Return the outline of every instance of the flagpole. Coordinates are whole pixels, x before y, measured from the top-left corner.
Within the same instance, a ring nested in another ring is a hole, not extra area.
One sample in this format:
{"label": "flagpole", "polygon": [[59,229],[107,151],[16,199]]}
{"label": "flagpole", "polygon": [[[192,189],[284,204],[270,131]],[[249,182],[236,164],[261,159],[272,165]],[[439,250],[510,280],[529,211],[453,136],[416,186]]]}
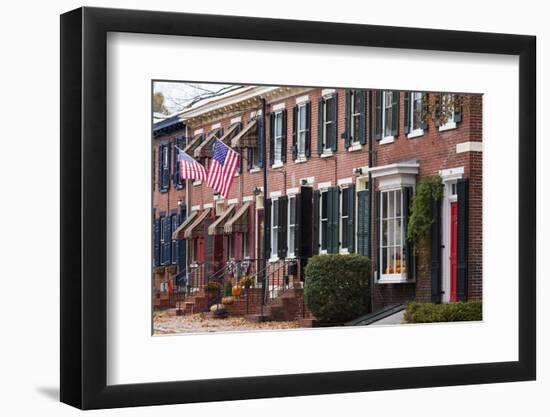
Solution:
{"label": "flagpole", "polygon": [[[189,279],[189,243],[187,239],[184,239],[186,248],[185,255],[185,269],[186,285],[188,289],[190,284]],[[189,206],[190,200],[190,193],[189,178],[186,178],[186,192],[185,196],[186,212],[186,219],[190,214],[190,210]],[[188,128],[187,121],[185,121],[185,138],[186,147],[188,146],[189,142]],[[179,163],[178,168],[179,170]]]}

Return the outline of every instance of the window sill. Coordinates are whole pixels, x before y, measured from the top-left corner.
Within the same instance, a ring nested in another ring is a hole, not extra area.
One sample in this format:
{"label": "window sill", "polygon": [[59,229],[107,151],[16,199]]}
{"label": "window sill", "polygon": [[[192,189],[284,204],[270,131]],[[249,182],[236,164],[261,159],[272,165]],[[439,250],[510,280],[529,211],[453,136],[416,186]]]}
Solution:
{"label": "window sill", "polygon": [[341,254],[345,255],[350,254],[349,250],[347,249],[340,249],[339,252],[339,254]]}
{"label": "window sill", "polygon": [[410,132],[407,136],[408,139],[411,139],[419,137],[424,135],[424,130],[422,129],[417,129],[410,131]]}
{"label": "window sill", "polygon": [[296,164],[304,163],[307,162],[307,158],[303,157],[301,157],[297,158],[294,162]]}
{"label": "window sill", "polygon": [[452,122],[447,122],[446,124],[441,126],[438,128],[440,132],[451,130],[456,128],[457,126],[455,122],[451,121]]}
{"label": "window sill", "polygon": [[275,169],[280,168],[284,166],[283,162],[278,162],[274,163],[271,167],[273,169]]}
{"label": "window sill", "polygon": [[259,167],[255,167],[249,170],[249,172],[250,174],[260,172],[261,170],[261,168]]}
{"label": "window sill", "polygon": [[274,263],[279,261],[280,259],[277,257],[273,257],[273,256],[269,258],[268,261],[270,263]]}
{"label": "window sill", "polygon": [[377,280],[377,284],[398,284],[402,283],[404,284],[409,283],[413,283],[416,281],[412,279],[408,280],[406,275],[398,274],[390,274],[386,275],[384,274],[381,278]]}
{"label": "window sill", "polygon": [[353,142],[349,148],[348,147],[348,152],[354,152],[358,151],[362,149],[362,145],[358,142],[354,143]]}
{"label": "window sill", "polygon": [[324,151],[320,156],[322,158],[328,158],[334,156],[334,154],[332,150],[328,151]]}
{"label": "window sill", "polygon": [[395,139],[395,137],[393,136],[389,136],[382,138],[379,142],[380,146],[381,145],[387,144],[394,143]]}
{"label": "window sill", "polygon": [[200,181],[195,181],[193,182],[193,186],[198,186],[202,184],[202,180],[198,180]]}

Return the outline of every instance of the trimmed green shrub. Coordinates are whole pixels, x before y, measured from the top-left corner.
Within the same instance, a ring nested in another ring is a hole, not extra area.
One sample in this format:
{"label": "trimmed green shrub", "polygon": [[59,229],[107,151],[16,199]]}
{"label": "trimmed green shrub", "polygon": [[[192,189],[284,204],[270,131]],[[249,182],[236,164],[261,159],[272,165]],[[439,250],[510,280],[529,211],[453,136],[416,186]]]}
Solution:
{"label": "trimmed green shrub", "polygon": [[369,312],[370,307],[369,280],[371,265],[370,258],[355,254],[346,255],[334,254],[318,255],[310,258],[305,269],[305,277],[304,294],[306,306],[318,320],[328,323],[342,323],[358,317]]}
{"label": "trimmed green shrub", "polygon": [[421,323],[444,322],[469,321],[482,321],[482,303],[479,301],[471,301],[469,302],[460,302],[445,304],[421,303],[413,302],[408,305],[404,315],[404,319],[406,323]]}

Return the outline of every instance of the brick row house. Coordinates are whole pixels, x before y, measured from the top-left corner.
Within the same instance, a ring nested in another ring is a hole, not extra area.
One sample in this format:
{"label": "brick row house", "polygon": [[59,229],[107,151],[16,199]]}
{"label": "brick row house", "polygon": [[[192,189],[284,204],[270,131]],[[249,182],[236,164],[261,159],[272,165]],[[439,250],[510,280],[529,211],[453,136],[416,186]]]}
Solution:
{"label": "brick row house", "polygon": [[[246,313],[265,314],[263,303],[274,320],[284,307],[295,315],[307,315],[300,292],[304,266],[312,255],[331,253],[359,253],[372,259],[372,309],[413,300],[441,302],[481,298],[482,267],[481,216],[482,157],[481,152],[481,96],[466,95],[444,124],[429,119],[424,108],[438,100],[442,95],[411,92],[349,89],[243,86],[216,97],[199,101],[178,115],[155,124],[153,129],[154,181],[153,199],[154,275],[154,306],[161,307],[173,288],[185,287],[187,295],[195,295],[194,308],[206,309],[208,302],[199,301],[204,285],[212,279],[234,280],[242,275],[253,275],[256,281],[250,290]],[[177,169],[176,146],[208,167],[215,138],[238,151],[242,159],[228,196],[224,200],[203,182],[180,179]],[[415,255],[411,244],[405,237],[411,199],[418,181],[431,175],[440,175],[444,188],[443,199],[433,205],[432,245],[430,261],[425,266]],[[245,313],[240,303],[232,313]],[[264,170],[268,179],[264,190]]]}

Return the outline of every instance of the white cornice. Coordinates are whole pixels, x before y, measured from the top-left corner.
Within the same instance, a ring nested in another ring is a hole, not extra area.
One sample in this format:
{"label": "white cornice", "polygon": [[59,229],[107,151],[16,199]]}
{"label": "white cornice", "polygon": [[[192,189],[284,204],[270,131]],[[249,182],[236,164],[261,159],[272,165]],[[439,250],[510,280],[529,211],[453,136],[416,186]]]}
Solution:
{"label": "white cornice", "polygon": [[420,165],[416,162],[402,162],[398,163],[381,166],[378,166],[367,169],[371,174],[373,179],[375,178],[392,175],[401,175],[405,174],[414,175],[418,174],[419,168]]}

